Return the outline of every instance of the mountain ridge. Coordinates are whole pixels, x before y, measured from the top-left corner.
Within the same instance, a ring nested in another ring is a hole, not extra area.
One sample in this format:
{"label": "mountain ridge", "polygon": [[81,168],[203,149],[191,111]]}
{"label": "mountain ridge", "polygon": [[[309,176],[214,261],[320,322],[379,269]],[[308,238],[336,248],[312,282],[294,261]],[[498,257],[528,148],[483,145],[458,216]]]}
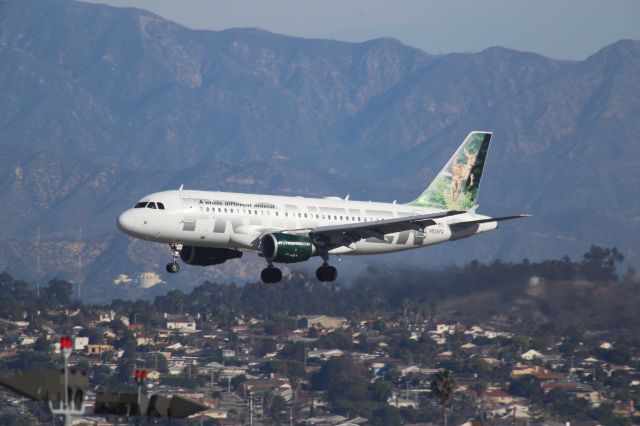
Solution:
{"label": "mountain ridge", "polygon": [[[409,202],[426,187],[469,130],[482,129],[495,132],[479,200],[483,214],[533,213],[535,217],[480,238],[396,256],[344,261],[355,268],[363,262],[397,262],[403,259],[437,265],[469,257],[480,259],[580,255],[593,243],[620,247],[632,265],[638,265],[640,245],[628,230],[638,229],[640,203],[633,193],[638,181],[634,159],[640,158],[640,148],[633,141],[640,128],[640,41],[620,40],[581,61],[554,60],[538,54],[497,47],[470,54],[431,55],[390,38],[358,43],[290,37],[254,29],[192,30],[145,11],[61,0],[47,1],[0,1],[0,146],[11,155],[0,157],[0,202],[3,207],[0,234],[4,247],[0,270],[19,265],[29,277],[37,228],[44,240],[60,243],[60,257],[79,255],[65,248],[75,243],[81,226],[85,243],[93,248],[78,273],[70,273],[67,259],[48,261],[45,276],[82,276],[86,282],[100,282],[103,289],[122,272],[132,276],[149,269],[161,274],[167,250],[143,246],[116,234],[115,217],[144,194],[180,186],[226,191],[312,196],[351,195],[351,199]],[[208,271],[189,268],[184,280],[252,277],[249,270],[261,268],[260,260],[245,256],[249,262],[236,276],[237,263]]]}

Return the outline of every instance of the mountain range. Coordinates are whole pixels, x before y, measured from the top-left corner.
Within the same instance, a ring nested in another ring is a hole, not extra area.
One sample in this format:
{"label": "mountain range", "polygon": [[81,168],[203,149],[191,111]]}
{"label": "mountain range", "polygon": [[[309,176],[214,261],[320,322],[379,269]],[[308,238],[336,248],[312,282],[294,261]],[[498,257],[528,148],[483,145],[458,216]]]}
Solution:
{"label": "mountain range", "polygon": [[[631,265],[640,265],[640,193],[637,169],[640,147],[635,138],[640,132],[640,41],[620,40],[582,61],[555,60],[536,54],[495,47],[476,53],[431,55],[388,38],[356,43],[288,37],[256,29],[192,30],[145,11],[64,0],[0,0],[0,148],[0,269],[38,282],[56,276],[81,282],[87,298],[133,297],[201,283],[205,279],[254,280],[263,262],[252,256],[214,268],[184,268],[180,277],[167,277],[163,270],[169,254],[165,248],[126,238],[115,229],[116,215],[147,193],[176,187],[307,196],[347,196],[356,199],[407,202],[420,193],[470,130],[495,131],[479,199],[480,212],[488,214],[532,213],[535,217],[504,225],[500,231],[477,238],[395,256],[345,260],[341,269],[358,270],[369,263],[447,265],[479,260],[559,257],[566,254],[577,259],[593,244],[619,247]],[[122,274],[136,278],[141,272],[154,272],[167,283],[146,291],[133,284],[112,284]]]}

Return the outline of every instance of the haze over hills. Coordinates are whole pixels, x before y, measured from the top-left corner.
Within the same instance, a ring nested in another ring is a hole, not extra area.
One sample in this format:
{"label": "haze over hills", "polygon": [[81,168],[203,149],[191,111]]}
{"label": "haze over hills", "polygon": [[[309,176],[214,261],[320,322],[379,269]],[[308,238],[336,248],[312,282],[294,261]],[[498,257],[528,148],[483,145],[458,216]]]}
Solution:
{"label": "haze over hills", "polygon": [[[133,289],[113,288],[111,283],[121,272],[133,276],[143,271],[162,272],[167,259],[166,249],[120,236],[114,226],[117,214],[145,194],[185,184],[187,188],[313,196],[347,195],[354,199],[406,202],[418,195],[471,129],[493,130],[495,134],[480,196],[480,211],[487,214],[532,213],[534,218],[504,225],[502,230],[479,238],[393,256],[346,260],[342,264],[415,261],[437,265],[477,259],[570,256],[578,257],[593,243],[620,247],[633,265],[638,265],[640,210],[637,167],[640,146],[634,139],[640,130],[640,41],[620,41],[579,62],[553,60],[534,54],[493,47],[480,53],[433,56],[388,38],[359,43],[291,38],[255,29],[193,31],[144,11],[61,0],[39,1],[0,1],[0,143],[5,154],[0,157],[0,267],[25,278],[34,275],[36,252],[40,253],[43,277],[82,278],[88,295],[131,297]],[[220,268],[182,268],[186,273],[171,284],[227,276],[239,280],[256,278],[263,263],[247,255],[249,263],[231,262]],[[43,240],[35,244],[38,227]]]}

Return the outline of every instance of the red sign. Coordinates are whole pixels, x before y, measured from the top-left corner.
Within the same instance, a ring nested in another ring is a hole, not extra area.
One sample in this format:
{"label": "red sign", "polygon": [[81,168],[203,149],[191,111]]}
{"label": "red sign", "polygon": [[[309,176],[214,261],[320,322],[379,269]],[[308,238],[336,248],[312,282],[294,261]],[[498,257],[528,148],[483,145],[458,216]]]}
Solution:
{"label": "red sign", "polygon": [[72,347],[72,339],[69,337],[64,336],[66,337],[60,337],[60,345],[61,349],[71,349]]}
{"label": "red sign", "polygon": [[134,376],[136,381],[138,382],[142,382],[143,381],[147,378],[147,374],[148,374],[146,370],[135,370]]}

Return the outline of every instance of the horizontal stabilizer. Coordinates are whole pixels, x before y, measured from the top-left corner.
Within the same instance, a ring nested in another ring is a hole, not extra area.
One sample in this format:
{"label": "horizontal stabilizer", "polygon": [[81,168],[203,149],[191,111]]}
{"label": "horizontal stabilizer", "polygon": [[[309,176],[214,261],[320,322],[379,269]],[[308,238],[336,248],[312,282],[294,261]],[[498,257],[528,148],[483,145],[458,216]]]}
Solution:
{"label": "horizontal stabilizer", "polygon": [[477,224],[493,222],[497,222],[515,219],[520,218],[531,217],[531,215],[525,214],[518,215],[500,217],[486,218],[482,219],[466,221],[458,222],[450,224],[450,227],[460,226],[460,227],[473,224]]}

